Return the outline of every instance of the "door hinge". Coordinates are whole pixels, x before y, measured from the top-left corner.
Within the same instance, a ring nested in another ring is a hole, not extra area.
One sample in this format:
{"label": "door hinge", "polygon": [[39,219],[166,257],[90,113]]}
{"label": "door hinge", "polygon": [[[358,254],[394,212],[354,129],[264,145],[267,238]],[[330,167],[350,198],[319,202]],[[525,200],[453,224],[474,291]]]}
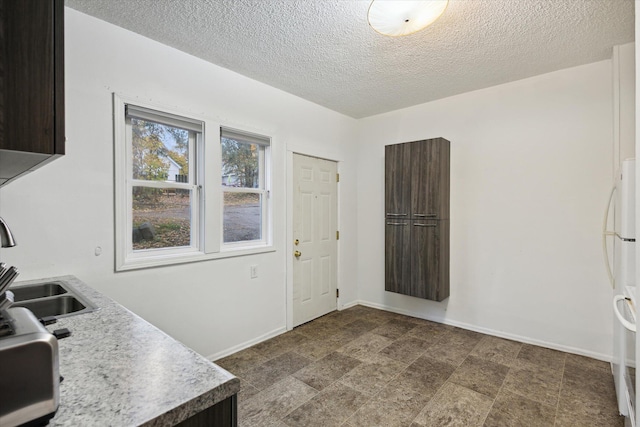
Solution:
{"label": "door hinge", "polygon": [[339,289],[336,289],[336,298],[339,298]]}
{"label": "door hinge", "polygon": [[340,176],[338,172],[336,175],[336,182],[340,182]]}
{"label": "door hinge", "polygon": [[336,240],[339,240],[340,236],[339,231],[336,231]]}

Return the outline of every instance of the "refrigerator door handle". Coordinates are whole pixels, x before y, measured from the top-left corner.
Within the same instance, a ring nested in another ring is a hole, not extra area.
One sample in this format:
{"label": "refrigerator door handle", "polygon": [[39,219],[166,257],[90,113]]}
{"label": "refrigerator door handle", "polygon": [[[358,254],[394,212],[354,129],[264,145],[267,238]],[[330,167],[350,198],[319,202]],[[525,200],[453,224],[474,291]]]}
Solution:
{"label": "refrigerator door handle", "polygon": [[611,286],[615,289],[615,280],[609,260],[607,240],[607,237],[611,236],[615,236],[615,231],[611,231],[607,230],[608,221],[610,208],[612,201],[616,191],[616,186],[614,185],[611,190],[605,211],[604,216],[602,232],[602,247],[606,270],[608,275]]}
{"label": "refrigerator door handle", "polygon": [[626,303],[627,298],[623,295],[615,295],[613,301],[613,306],[614,312],[616,316],[622,325],[629,330],[636,333],[636,324],[632,323],[625,319],[623,315],[620,312],[618,308],[618,301],[625,301]]}

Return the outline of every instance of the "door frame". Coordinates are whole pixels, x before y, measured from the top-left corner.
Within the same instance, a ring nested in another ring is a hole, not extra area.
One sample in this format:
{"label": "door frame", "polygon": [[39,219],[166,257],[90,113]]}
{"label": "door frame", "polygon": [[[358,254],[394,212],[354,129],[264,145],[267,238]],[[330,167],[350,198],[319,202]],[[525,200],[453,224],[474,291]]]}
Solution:
{"label": "door frame", "polygon": [[[285,259],[286,283],[285,299],[286,315],[286,327],[287,331],[293,330],[293,257],[294,247],[293,240],[294,236],[293,227],[293,218],[294,212],[293,199],[294,195],[293,168],[293,164],[294,154],[335,162],[337,173],[340,174],[342,161],[326,155],[328,153],[320,154],[316,152],[298,149],[287,149],[286,156],[286,229]],[[336,272],[336,283],[337,289],[340,289],[341,265],[340,259],[341,249],[341,240],[337,239]],[[337,230],[340,230],[340,185],[337,185],[336,198],[337,222],[336,221]],[[340,298],[336,298],[336,309],[340,311]]]}

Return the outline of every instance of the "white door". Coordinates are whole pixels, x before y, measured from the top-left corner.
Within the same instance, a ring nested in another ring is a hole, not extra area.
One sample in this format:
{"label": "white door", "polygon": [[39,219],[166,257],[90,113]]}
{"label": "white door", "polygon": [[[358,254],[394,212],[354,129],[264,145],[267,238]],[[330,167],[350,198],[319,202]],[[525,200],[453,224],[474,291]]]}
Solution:
{"label": "white door", "polygon": [[293,158],[294,209],[293,218],[293,275],[293,327],[297,326],[335,310],[337,306],[337,172],[336,162],[295,154]]}

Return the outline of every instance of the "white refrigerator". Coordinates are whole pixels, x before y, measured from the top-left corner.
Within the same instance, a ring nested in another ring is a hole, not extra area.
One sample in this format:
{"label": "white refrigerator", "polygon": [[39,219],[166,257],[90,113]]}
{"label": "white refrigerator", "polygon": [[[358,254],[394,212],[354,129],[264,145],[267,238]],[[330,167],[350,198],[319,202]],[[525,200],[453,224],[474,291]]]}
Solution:
{"label": "white refrigerator", "polygon": [[625,425],[636,426],[635,359],[636,314],[635,268],[635,159],[625,159],[617,177],[615,189],[613,193],[615,197],[614,212],[614,232],[606,234],[613,236],[614,241],[612,282],[613,286],[614,337],[613,358],[612,366],[620,414],[627,416]]}

